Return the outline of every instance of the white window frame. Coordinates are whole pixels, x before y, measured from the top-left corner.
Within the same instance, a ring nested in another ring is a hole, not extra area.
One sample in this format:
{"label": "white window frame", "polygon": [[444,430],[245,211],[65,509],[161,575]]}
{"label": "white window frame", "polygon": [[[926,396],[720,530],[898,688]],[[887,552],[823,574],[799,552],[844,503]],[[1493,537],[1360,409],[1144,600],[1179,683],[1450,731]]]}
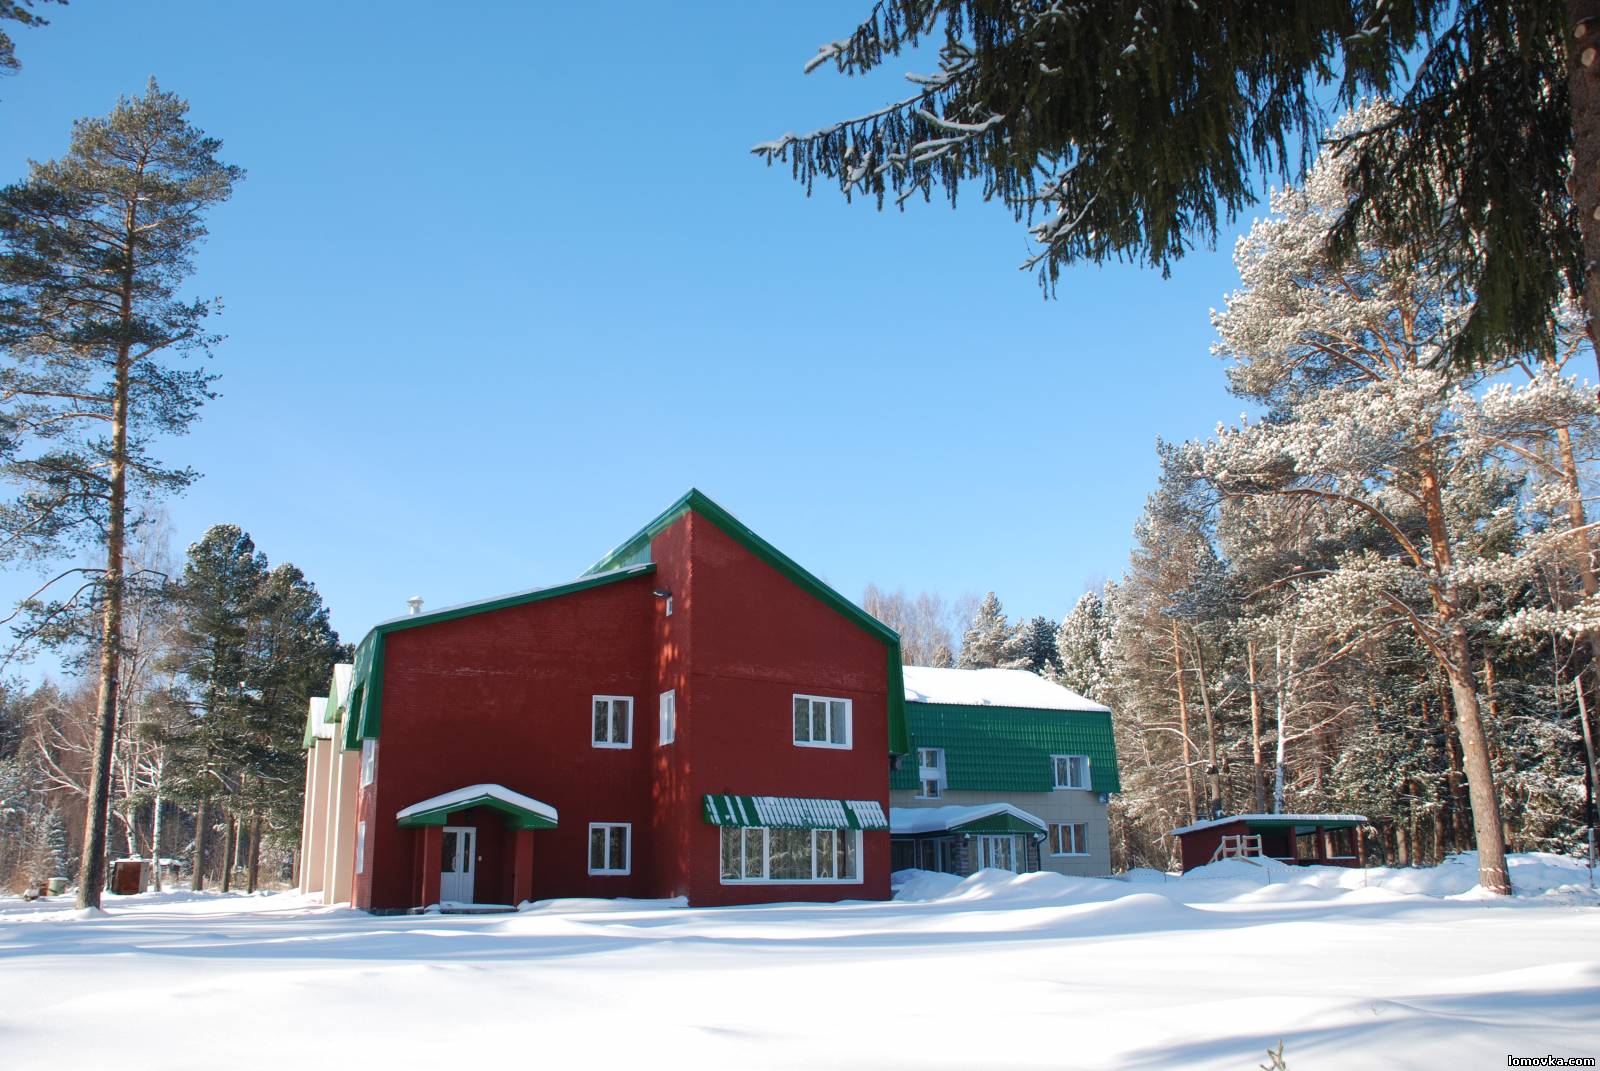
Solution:
{"label": "white window frame", "polygon": [[670,689],[660,694],[659,703],[659,746],[671,745],[675,740],[677,720],[675,689]]}
{"label": "white window frame", "polygon": [[[1090,855],[1087,845],[1088,831],[1086,822],[1064,822],[1062,823],[1050,823],[1049,838],[1051,848],[1050,857],[1055,858],[1081,858]],[[1082,838],[1078,836],[1077,832],[1073,832],[1071,837],[1074,850],[1070,851],[1056,850],[1063,845],[1064,839],[1059,831],[1068,830],[1082,830]]]}
{"label": "white window frame", "polygon": [[[854,836],[855,876],[846,878],[831,877],[791,878],[776,879],[765,876],[770,870],[770,829],[763,827],[722,826],[719,835],[717,864],[720,884],[726,885],[858,885],[864,882],[865,859],[863,838],[860,830],[810,830],[812,837],[812,870],[816,873],[816,834],[824,832]],[[735,830],[741,833],[758,832],[762,833],[761,867],[762,877],[729,878],[723,875],[721,863],[722,834]]]}
{"label": "white window frame", "polygon": [[[1057,790],[1073,790],[1092,791],[1092,772],[1091,761],[1088,755],[1061,754],[1051,756],[1053,788]],[[1065,762],[1069,782],[1074,760],[1082,760],[1083,784],[1061,783],[1061,763]]]}
{"label": "white window frame", "polygon": [[[944,790],[947,786],[945,759],[945,750],[941,747],[918,747],[919,772],[918,776],[919,784],[917,799],[941,799]],[[931,754],[937,761],[931,764],[923,761]]]}
{"label": "white window frame", "polygon": [[356,848],[356,859],[355,874],[364,874],[367,823],[359,820],[357,829]]}
{"label": "white window frame", "polygon": [[[590,703],[591,743],[593,748],[610,749],[632,749],[634,736],[634,697],[617,695],[592,695]],[[625,702],[627,706],[627,742],[603,741],[593,739],[593,722],[594,704],[605,701],[608,705],[608,731],[614,731],[616,722],[615,707],[616,702]]]}
{"label": "white window frame", "polygon": [[[588,826],[588,834],[585,840],[585,850],[588,875],[596,876],[622,876],[631,874],[631,850],[632,844],[631,823],[613,822],[591,822]],[[598,869],[594,867],[591,854],[594,830],[601,829],[608,831],[603,858],[609,861],[611,840],[617,830],[623,830],[624,842],[623,846],[624,866],[620,870],[603,867]]]}
{"label": "white window frame", "polygon": [[[798,739],[793,740],[794,746],[840,750],[849,750],[853,748],[853,701],[843,697],[793,693],[789,710],[790,735],[793,735],[794,706],[797,701],[804,700],[811,704],[818,703],[829,704],[841,701],[844,705],[844,739],[842,743],[829,740],[819,741],[812,739],[803,741]],[[808,733],[815,724],[816,714],[814,708],[808,707]],[[831,711],[824,715],[831,732]]]}
{"label": "white window frame", "polygon": [[375,779],[375,769],[377,746],[377,739],[363,739],[360,771],[360,786],[365,787],[371,785]]}

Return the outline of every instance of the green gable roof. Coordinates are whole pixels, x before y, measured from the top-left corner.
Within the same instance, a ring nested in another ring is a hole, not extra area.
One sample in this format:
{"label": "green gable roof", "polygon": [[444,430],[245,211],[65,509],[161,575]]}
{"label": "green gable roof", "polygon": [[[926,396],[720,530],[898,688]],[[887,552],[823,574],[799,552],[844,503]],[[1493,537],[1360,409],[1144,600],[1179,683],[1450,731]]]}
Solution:
{"label": "green gable roof", "polygon": [[[1104,711],[1067,711],[1006,707],[908,703],[906,709],[912,748],[933,747],[944,748],[947,789],[1004,792],[1042,792],[1054,789],[1051,755],[1087,755],[1090,761],[1092,791],[1103,793],[1121,792],[1110,714]],[[914,789],[920,786],[916,761],[907,761],[891,772],[891,789]]]}
{"label": "green gable roof", "polygon": [[704,518],[792,582],[880,640],[887,647],[889,752],[903,755],[910,751],[908,735],[899,634],[814,576],[693,487],[686,494],[591,567],[587,575],[648,561],[651,541],[691,511]]}

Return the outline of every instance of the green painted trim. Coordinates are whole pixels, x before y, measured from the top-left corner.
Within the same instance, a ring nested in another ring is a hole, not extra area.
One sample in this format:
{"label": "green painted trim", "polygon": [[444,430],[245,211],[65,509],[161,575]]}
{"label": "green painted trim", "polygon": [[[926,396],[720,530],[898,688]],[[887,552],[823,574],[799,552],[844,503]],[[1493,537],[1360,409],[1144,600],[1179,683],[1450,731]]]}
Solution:
{"label": "green painted trim", "polygon": [[1361,827],[1367,823],[1356,821],[1335,821],[1315,822],[1273,819],[1275,820],[1244,820],[1247,828],[1276,830],[1283,829],[1314,831],[1319,828],[1325,830],[1336,830]]}
{"label": "green painted trim", "polygon": [[1047,831],[1010,813],[999,813],[949,827],[950,833],[1019,833],[1043,836]]}
{"label": "green painted trim", "polygon": [[481,795],[476,797],[403,818],[398,820],[398,825],[403,828],[442,826],[446,825],[448,814],[482,806],[498,811],[507,816],[506,827],[512,829],[544,830],[557,828],[557,823],[536,812],[519,807],[489,795]]}
{"label": "green painted trim", "polygon": [[343,744],[346,751],[359,748],[363,739],[377,739],[380,733],[385,646],[384,638],[392,633],[556,598],[625,580],[652,574],[655,570],[654,564],[644,563],[596,574],[587,574],[574,581],[388,621],[375,626],[362,640],[356,651],[348,706],[349,714],[344,720]]}
{"label": "green painted trim", "polygon": [[[752,796],[732,794],[708,794],[703,797],[702,816],[707,825],[743,828],[801,828],[824,829],[841,828],[835,824],[817,821],[762,821]],[[886,814],[882,822],[872,817],[864,817],[854,808],[849,800],[827,800],[839,804],[845,819],[844,828],[855,830],[876,830],[889,828]],[[808,801],[818,798],[802,798]]]}
{"label": "green painted trim", "polygon": [[663,512],[593,565],[584,575],[591,575],[630,563],[647,560],[651,541],[691,511],[710,521],[750,552],[801,588],[872,634],[888,647],[889,665],[887,702],[889,734],[888,746],[891,754],[908,754],[910,749],[906,720],[900,637],[898,633],[840,594],[769,543],[696,488],[692,488]]}

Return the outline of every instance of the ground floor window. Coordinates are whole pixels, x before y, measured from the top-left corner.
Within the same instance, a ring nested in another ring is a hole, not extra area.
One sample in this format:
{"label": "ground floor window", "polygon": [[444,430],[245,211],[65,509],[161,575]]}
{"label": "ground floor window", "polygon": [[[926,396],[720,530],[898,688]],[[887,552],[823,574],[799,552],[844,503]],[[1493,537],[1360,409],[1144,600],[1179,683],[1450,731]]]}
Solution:
{"label": "ground floor window", "polygon": [[819,829],[723,827],[721,831],[721,879],[723,883],[754,882],[859,882],[860,832],[846,829]]}
{"label": "ground floor window", "polygon": [[589,827],[589,858],[588,873],[596,875],[624,875],[631,872],[631,825],[621,823],[591,823]]}
{"label": "ground floor window", "polygon": [[1051,854],[1057,856],[1088,855],[1086,823],[1067,823],[1065,824],[1051,824],[1050,829]]}
{"label": "ground floor window", "polygon": [[1032,838],[1022,835],[981,835],[972,837],[972,848],[974,855],[975,869],[991,868],[1020,873],[1026,873],[1033,869],[1029,864],[1028,841]]}

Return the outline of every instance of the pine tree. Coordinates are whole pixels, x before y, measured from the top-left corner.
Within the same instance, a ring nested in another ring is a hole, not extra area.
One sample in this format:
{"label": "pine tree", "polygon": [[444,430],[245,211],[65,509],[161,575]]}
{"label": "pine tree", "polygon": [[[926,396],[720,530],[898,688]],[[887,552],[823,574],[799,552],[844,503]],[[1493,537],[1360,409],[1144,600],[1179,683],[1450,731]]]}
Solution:
{"label": "pine tree", "polygon": [[1106,650],[1109,640],[1109,622],[1103,598],[1093,591],[1083,594],[1060,625],[1056,635],[1059,664],[1057,679],[1066,687],[1098,702],[1107,703],[1106,684]]}
{"label": "pine tree", "polygon": [[103,879],[111,755],[117,712],[126,574],[124,555],[130,527],[129,504],[153,500],[190,484],[196,473],[162,466],[149,451],[158,438],[182,434],[211,395],[209,372],[171,363],[173,355],[205,354],[216,340],[202,329],[212,303],[180,300],[176,292],[204,235],[203,212],[226,199],[242,172],[217,160],[218,143],[186,122],[187,104],[151,83],[143,97],[120,100],[108,117],[76,122],[68,152],[60,161],[33,164],[27,180],[0,190],[0,395],[5,433],[0,473],[23,492],[0,512],[0,547],[5,558],[53,558],[87,544],[103,557],[103,569],[72,569],[101,610],[98,713],[78,895],[80,907],[98,906]]}
{"label": "pine tree", "polygon": [[999,599],[991,590],[985,596],[963,637],[957,668],[968,669],[991,668],[1013,668],[1012,664],[1019,656],[1013,630],[1009,625]]}
{"label": "pine tree", "polygon": [[[25,27],[37,27],[47,25],[49,21],[28,10],[35,6],[35,0],[0,0],[0,22],[11,21]],[[15,56],[14,43],[5,30],[0,30],[0,72],[14,72],[21,67]],[[68,0],[39,0],[43,3],[58,3],[65,4]]]}
{"label": "pine tree", "polygon": [[1060,669],[1061,659],[1056,642],[1056,625],[1044,616],[1038,615],[1018,627],[1025,666],[1020,666],[1040,675],[1053,674]]}
{"label": "pine tree", "polygon": [[174,631],[169,667],[186,682],[186,715],[164,729],[169,754],[167,774],[171,796],[194,808],[196,819],[193,872],[195,889],[203,888],[206,864],[206,843],[216,802],[233,805],[259,742],[251,724],[260,720],[255,691],[262,675],[259,654],[251,645],[258,633],[269,566],[248,535],[235,525],[216,525],[189,549],[179,586],[177,626]]}
{"label": "pine tree", "polygon": [[790,134],[754,147],[768,162],[787,161],[808,194],[818,180],[836,183],[846,195],[905,201],[941,189],[952,203],[966,183],[1007,206],[1042,248],[1027,261],[1049,287],[1072,262],[1129,259],[1168,269],[1194,242],[1214,242],[1218,224],[1254,201],[1262,173],[1295,179],[1326,132],[1325,101],[1388,97],[1396,106],[1372,126],[1343,135],[1353,192],[1338,240],[1348,248],[1357,225],[1381,230],[1386,244],[1436,264],[1478,300],[1456,335],[1456,355],[1468,364],[1499,350],[1548,350],[1552,337],[1550,309],[1564,291],[1583,297],[1593,338],[1600,296],[1600,159],[1600,0],[1362,0],[1285,4],[1134,0],[1066,6],[1048,0],[882,0],[848,37],[823,46],[805,70],[831,63],[845,75],[867,74],[920,47],[939,46],[936,71],[909,75],[915,89],[897,101],[802,136]]}

